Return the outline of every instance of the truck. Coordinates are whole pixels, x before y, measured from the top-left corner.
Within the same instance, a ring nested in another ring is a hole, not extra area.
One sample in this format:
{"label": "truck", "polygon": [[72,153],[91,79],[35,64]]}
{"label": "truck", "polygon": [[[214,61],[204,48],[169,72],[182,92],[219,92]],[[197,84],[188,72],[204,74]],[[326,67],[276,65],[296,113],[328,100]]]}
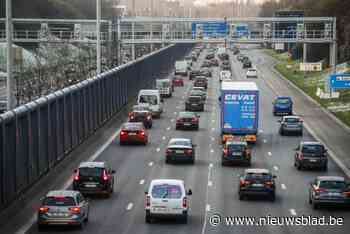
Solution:
{"label": "truck", "polygon": [[156,88],[158,89],[161,96],[162,97],[171,97],[172,95],[172,90],[173,92],[172,85],[172,81],[169,79],[157,79],[156,82]]}
{"label": "truck", "polygon": [[189,69],[187,61],[183,60],[184,61],[176,61],[175,66],[175,75],[179,75],[186,76],[188,75],[188,67]]}
{"label": "truck", "polygon": [[255,82],[231,81],[223,81],[221,84],[221,93],[219,98],[220,104],[220,122],[222,142],[223,144],[228,140],[239,138],[242,140],[252,144],[256,143],[257,139],[259,119],[259,91]]}

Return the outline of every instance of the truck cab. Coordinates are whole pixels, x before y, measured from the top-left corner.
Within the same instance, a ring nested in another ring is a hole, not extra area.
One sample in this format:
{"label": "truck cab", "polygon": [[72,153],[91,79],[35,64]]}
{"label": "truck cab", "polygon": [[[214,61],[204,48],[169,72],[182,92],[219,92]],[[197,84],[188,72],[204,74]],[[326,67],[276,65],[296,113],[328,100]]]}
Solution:
{"label": "truck cab", "polygon": [[173,91],[172,87],[172,83],[170,79],[157,79],[156,82],[156,88],[158,89],[161,96],[162,97],[171,97],[172,95],[172,91]]}

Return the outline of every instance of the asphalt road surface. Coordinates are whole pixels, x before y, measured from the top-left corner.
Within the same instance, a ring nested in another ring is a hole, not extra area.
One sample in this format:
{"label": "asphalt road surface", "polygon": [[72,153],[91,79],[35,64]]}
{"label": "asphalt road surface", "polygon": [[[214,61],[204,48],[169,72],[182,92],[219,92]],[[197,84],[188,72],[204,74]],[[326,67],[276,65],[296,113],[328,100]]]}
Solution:
{"label": "asphalt road surface", "polygon": [[[92,198],[89,221],[82,230],[77,229],[52,227],[40,233],[86,233],[97,234],[116,233],[125,234],[148,233],[152,234],[179,233],[307,233],[348,233],[350,213],[347,209],[322,209],[314,211],[308,203],[308,185],[317,175],[333,175],[346,176],[331,159],[329,163],[329,168],[328,172],[310,171],[297,171],[293,166],[293,150],[301,140],[314,140],[306,130],[303,137],[281,137],[278,133],[278,118],[272,115],[272,101],[276,94],[276,87],[272,87],[263,79],[259,78],[255,80],[260,90],[260,130],[257,144],[253,147],[252,167],[267,168],[277,175],[277,197],[275,202],[263,200],[251,200],[239,201],[237,192],[239,180],[237,176],[244,171],[245,167],[221,167],[221,146],[219,142],[219,114],[218,97],[220,84],[218,78],[219,68],[214,68],[214,77],[209,81],[208,96],[204,112],[200,113],[200,131],[175,131],[175,119],[178,112],[184,110],[184,99],[191,86],[191,82],[187,79],[184,87],[177,88],[172,98],[165,100],[165,110],[160,119],[155,120],[153,127],[149,132],[150,143],[146,146],[119,146],[118,138],[114,140],[100,155],[96,160],[109,162],[117,171],[116,192],[111,198]],[[193,194],[190,198],[190,208],[188,224],[183,224],[171,221],[156,222],[151,224],[145,223],[144,198],[144,189],[153,178],[176,178],[184,180],[187,187],[192,189]],[[314,217],[331,216],[344,218],[344,226],[274,226],[270,225],[256,226],[241,225],[229,226],[224,224],[224,217],[268,217],[298,217],[304,215],[310,215]],[[165,147],[171,137],[190,137],[197,146],[196,151],[196,161],[194,165],[171,165],[165,164]],[[241,68],[241,64],[231,55],[232,60],[233,76],[235,80],[246,80],[245,75],[246,71]],[[222,219],[220,224],[213,226],[211,217],[217,214],[221,215]],[[26,233],[37,233],[37,225],[33,224]],[[203,60],[203,53],[199,62]]]}

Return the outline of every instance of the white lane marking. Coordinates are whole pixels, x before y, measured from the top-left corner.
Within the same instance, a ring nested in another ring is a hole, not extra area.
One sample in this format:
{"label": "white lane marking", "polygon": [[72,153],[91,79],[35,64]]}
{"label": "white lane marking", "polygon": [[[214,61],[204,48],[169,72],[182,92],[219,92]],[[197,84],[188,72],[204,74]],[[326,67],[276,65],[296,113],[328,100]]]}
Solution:
{"label": "white lane marking", "polygon": [[273,167],[275,171],[278,171],[280,169],[276,166]]}
{"label": "white lane marking", "polygon": [[295,210],[296,209],[290,209],[290,211],[291,215],[296,216],[297,216],[297,214]]}
{"label": "white lane marking", "polygon": [[214,153],[214,150],[212,149],[209,151],[212,153]]}
{"label": "white lane marking", "polygon": [[[94,161],[113,141],[119,135],[121,128],[119,128],[111,137],[107,139],[107,141],[90,156],[87,160],[88,161]],[[34,212],[29,220],[14,233],[19,234],[23,234],[27,233],[27,232],[36,221],[37,217],[37,213],[35,212]],[[71,185],[72,181],[72,180],[70,177],[63,185],[61,189],[58,190],[67,190],[70,185]]]}
{"label": "white lane marking", "polygon": [[212,128],[211,131],[215,131],[215,128]]}
{"label": "white lane marking", "polygon": [[172,128],[169,127],[167,127],[166,130],[168,131]]}
{"label": "white lane marking", "polygon": [[212,168],[213,167],[213,163],[210,163],[209,166],[209,168]]}
{"label": "white lane marking", "polygon": [[157,148],[156,151],[159,152],[160,152],[160,148]]}
{"label": "white lane marking", "polygon": [[126,210],[131,210],[133,207],[133,203],[129,203],[126,208]]}
{"label": "white lane marking", "polygon": [[213,119],[210,121],[213,123],[216,121]]}
{"label": "white lane marking", "polygon": [[143,179],[141,180],[140,180],[139,184],[142,185],[144,184],[145,180]]}
{"label": "white lane marking", "polygon": [[206,206],[206,211],[209,212],[210,212],[211,208],[211,207],[208,203]]}
{"label": "white lane marking", "polygon": [[166,137],[164,136],[163,135],[162,140],[166,140]]}
{"label": "white lane marking", "polygon": [[171,122],[174,122],[175,120],[176,119],[171,119]]}
{"label": "white lane marking", "polygon": [[177,113],[178,112],[174,112],[175,116]]}
{"label": "white lane marking", "polygon": [[213,184],[213,182],[212,181],[208,181],[208,185],[210,188]]}
{"label": "white lane marking", "polygon": [[[207,225],[208,213],[210,210],[210,205],[208,208],[208,205],[206,207],[206,208],[204,216],[204,220],[202,228],[201,234],[205,234],[206,227]],[[208,183],[209,183],[211,176],[211,171],[213,167],[213,165],[211,162],[208,167],[208,175],[207,179]],[[206,196],[205,201],[207,205],[209,200],[209,188],[207,185],[206,192]]]}
{"label": "white lane marking", "polygon": [[268,152],[268,156],[272,156],[272,152]]}
{"label": "white lane marking", "polygon": [[210,138],[212,139],[210,140],[215,141],[215,138],[213,137]]}
{"label": "white lane marking", "polygon": [[148,166],[151,166],[149,167],[153,166],[153,162],[152,161],[148,163]]}
{"label": "white lane marking", "polygon": [[267,140],[265,139],[263,139],[263,143],[267,143]]}
{"label": "white lane marking", "polygon": [[261,129],[260,128],[259,133],[263,133],[264,131]]}
{"label": "white lane marking", "polygon": [[287,188],[285,184],[281,184],[281,188],[284,190],[288,189]]}
{"label": "white lane marking", "polygon": [[176,106],[176,109],[181,109],[181,106]]}

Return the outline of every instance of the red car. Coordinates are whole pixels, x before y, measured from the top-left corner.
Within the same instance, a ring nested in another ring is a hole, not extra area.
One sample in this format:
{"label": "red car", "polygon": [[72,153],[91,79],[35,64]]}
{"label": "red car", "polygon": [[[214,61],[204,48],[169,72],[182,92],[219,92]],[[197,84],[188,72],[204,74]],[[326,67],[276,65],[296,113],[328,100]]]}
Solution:
{"label": "red car", "polygon": [[141,143],[145,145],[147,145],[148,141],[148,134],[142,122],[129,122],[124,124],[121,130],[119,135],[120,141],[120,145],[124,145],[127,143]]}
{"label": "red car", "polygon": [[172,81],[173,85],[177,87],[182,86],[184,86],[184,81],[182,77],[176,76],[172,79]]}

